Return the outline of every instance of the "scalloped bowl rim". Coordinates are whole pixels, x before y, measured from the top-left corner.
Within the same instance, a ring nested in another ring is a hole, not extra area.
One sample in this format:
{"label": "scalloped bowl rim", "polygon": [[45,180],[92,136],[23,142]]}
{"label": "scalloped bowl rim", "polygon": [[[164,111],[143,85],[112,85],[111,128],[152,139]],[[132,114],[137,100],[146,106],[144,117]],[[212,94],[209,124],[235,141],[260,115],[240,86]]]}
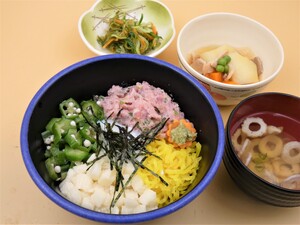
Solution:
{"label": "scalloped bowl rim", "polygon": [[[78,30],[81,38],[84,43],[88,48],[90,50],[96,54],[99,55],[107,55],[114,54],[116,53],[112,53],[101,51],[92,46],[86,38],[84,34],[83,33],[81,25],[84,18],[88,13],[93,11],[98,4],[104,0],[97,0],[93,5],[80,16],[78,23]],[[167,49],[174,39],[175,39],[176,33],[174,18],[172,13],[170,10],[164,3],[157,0],[143,0],[146,1],[150,1],[158,3],[160,5],[166,9],[170,17],[171,23],[170,27],[171,27],[172,32],[172,36],[170,38],[162,47],[157,50],[152,51],[150,54],[146,54],[146,56],[152,57],[156,57],[157,56]]]}
{"label": "scalloped bowl rim", "polygon": [[[30,102],[26,111],[22,122],[20,139],[22,156],[27,170],[31,178],[41,191],[49,198],[58,205],[68,211],[80,216],[91,220],[109,223],[133,223],[146,221],[156,219],[172,213],[187,205],[199,195],[213,179],[221,163],[225,145],[225,135],[222,117],[218,108],[213,99],[204,87],[192,76],[181,69],[167,62],[152,57],[130,54],[109,54],[111,55],[93,57],[76,63],[66,68],[59,72],[51,78],[39,89]],[[194,188],[180,199],[175,202],[156,210],[138,214],[121,215],[109,214],[94,211],[84,208],[69,201],[53,190],[44,180],[40,175],[34,165],[29,150],[29,144],[27,138],[28,130],[31,116],[36,105],[38,104],[39,100],[48,89],[61,78],[71,71],[95,62],[104,61],[118,58],[133,59],[149,61],[169,68],[179,73],[194,84],[202,93],[210,105],[214,113],[216,119],[219,139],[218,140],[216,153],[212,164],[206,173],[206,174]]]}

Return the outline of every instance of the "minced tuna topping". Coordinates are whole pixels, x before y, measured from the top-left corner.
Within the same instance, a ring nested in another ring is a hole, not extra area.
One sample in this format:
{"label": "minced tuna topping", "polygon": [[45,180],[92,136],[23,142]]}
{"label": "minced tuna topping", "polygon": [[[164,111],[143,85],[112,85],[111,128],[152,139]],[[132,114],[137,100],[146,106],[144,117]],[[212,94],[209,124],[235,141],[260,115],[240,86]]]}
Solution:
{"label": "minced tuna topping", "polygon": [[[139,121],[139,127],[143,130],[151,128],[158,123],[164,118],[169,118],[169,121],[176,119],[184,118],[184,113],[180,111],[179,105],[175,102],[172,99],[165,91],[160,88],[155,87],[151,85],[147,82],[143,81],[144,82],[137,82],[136,85],[130,86],[124,88],[120,86],[114,85],[109,89],[106,97],[99,99],[98,104],[104,108],[104,112],[107,117],[111,115],[111,118],[115,118],[119,111],[122,110],[119,116],[118,121],[122,121],[122,124],[132,128]],[[165,132],[165,128],[161,132]]]}

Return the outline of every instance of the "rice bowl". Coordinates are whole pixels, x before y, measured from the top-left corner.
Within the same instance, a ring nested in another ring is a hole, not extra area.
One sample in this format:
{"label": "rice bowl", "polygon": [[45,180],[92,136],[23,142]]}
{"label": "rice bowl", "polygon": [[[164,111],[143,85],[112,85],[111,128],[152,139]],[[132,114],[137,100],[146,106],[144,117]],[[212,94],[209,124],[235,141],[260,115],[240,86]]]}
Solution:
{"label": "rice bowl", "polygon": [[[27,169],[33,180],[42,191],[52,200],[60,206],[77,215],[90,219],[103,222],[122,223],[128,223],[145,221],[164,216],[173,212],[183,207],[197,197],[205,188],[213,178],[220,164],[223,155],[224,139],[224,133],[222,120],[218,109],[210,96],[204,88],[191,76],[184,72],[180,69],[165,62],[152,58],[132,55],[110,55],[103,57],[97,57],[82,61],[67,68],[59,73],[48,81],[37,93],[31,102],[24,117],[21,134],[22,152],[24,161]],[[114,215],[106,213],[101,213],[81,207],[69,201],[60,195],[50,186],[51,182],[46,175],[45,167],[43,165],[45,147],[42,139],[40,135],[50,118],[58,116],[57,106],[65,99],[72,97],[81,101],[89,98],[96,93],[104,95],[107,90],[113,85],[120,84],[127,86],[134,84],[139,81],[147,81],[164,90],[169,94],[172,94],[172,98],[180,105],[187,118],[194,123],[196,129],[200,134],[197,139],[202,144],[201,155],[204,158],[201,161],[201,167],[197,174],[195,179],[184,194],[176,201],[166,206],[147,212],[135,214],[121,215]],[[196,107],[201,108],[201,116],[195,111],[187,110]],[[118,67],[113,67],[114,63],[118,63]],[[101,70],[102,75],[98,76]],[[126,67],[126,73],[123,72]],[[79,89],[83,91],[78,92]],[[37,124],[37,117],[39,121]]]}

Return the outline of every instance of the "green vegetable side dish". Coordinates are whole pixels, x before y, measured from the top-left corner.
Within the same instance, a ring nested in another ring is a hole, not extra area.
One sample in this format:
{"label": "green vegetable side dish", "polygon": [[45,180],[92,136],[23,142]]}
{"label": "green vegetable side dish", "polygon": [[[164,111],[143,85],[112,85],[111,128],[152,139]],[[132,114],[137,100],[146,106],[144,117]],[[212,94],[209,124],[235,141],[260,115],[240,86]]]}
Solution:
{"label": "green vegetable side dish", "polygon": [[97,41],[99,36],[104,37],[109,29],[109,20],[115,16],[117,12],[122,12],[122,14],[127,14],[126,19],[133,19],[137,24],[142,18],[142,23],[153,23],[155,26],[159,36],[160,36],[159,43],[153,50],[150,50],[143,54],[149,56],[154,57],[158,55],[166,49],[170,45],[176,34],[174,20],[171,11],[161,1],[153,0],[97,0],[91,8],[84,12],[79,19],[78,24],[79,33],[85,45],[92,51],[98,55],[115,54],[108,48],[103,48],[101,44]]}
{"label": "green vegetable side dish", "polygon": [[143,23],[143,13],[139,20],[132,18],[127,19],[128,15],[124,12],[118,11],[113,18],[110,18],[108,24],[109,28],[105,36],[97,36],[97,42],[105,49],[109,49],[112,53],[118,53],[145,54],[155,49],[161,45],[161,41],[162,37],[159,36],[155,25],[151,22]]}

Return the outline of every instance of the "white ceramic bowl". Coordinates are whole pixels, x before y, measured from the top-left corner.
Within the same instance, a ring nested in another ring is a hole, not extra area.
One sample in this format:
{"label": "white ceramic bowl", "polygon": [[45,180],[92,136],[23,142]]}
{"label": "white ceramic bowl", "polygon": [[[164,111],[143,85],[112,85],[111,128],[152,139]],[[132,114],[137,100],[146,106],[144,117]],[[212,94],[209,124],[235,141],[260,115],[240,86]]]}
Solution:
{"label": "white ceramic bowl", "polygon": [[158,35],[162,37],[161,43],[159,47],[147,53],[146,56],[155,57],[161,53],[170,45],[174,38],[176,33],[173,16],[171,12],[166,5],[161,2],[154,0],[97,0],[91,8],[82,14],[78,22],[78,28],[80,36],[86,46],[93,52],[98,55],[114,54],[107,49],[104,49],[97,41],[97,36],[104,36],[108,29],[107,20],[115,15],[118,10],[126,12],[129,16],[138,20],[139,20],[143,14],[143,23],[151,22],[157,27]]}
{"label": "white ceramic bowl", "polygon": [[[284,53],[283,48],[280,42],[273,32],[260,23],[250,18],[241,15],[229,13],[218,12],[200,16],[189,21],[181,30],[178,36],[177,45],[178,56],[181,67],[199,80],[209,91],[218,105],[234,105],[249,96],[259,91],[272,81],[279,73],[283,65],[284,59]],[[198,72],[189,65],[188,58],[189,54],[200,48],[213,45],[222,45],[226,44],[237,48],[242,47],[250,48],[256,56],[261,58],[263,65],[263,73],[259,82],[250,84],[240,85],[227,84],[215,81],[210,79]]]}

